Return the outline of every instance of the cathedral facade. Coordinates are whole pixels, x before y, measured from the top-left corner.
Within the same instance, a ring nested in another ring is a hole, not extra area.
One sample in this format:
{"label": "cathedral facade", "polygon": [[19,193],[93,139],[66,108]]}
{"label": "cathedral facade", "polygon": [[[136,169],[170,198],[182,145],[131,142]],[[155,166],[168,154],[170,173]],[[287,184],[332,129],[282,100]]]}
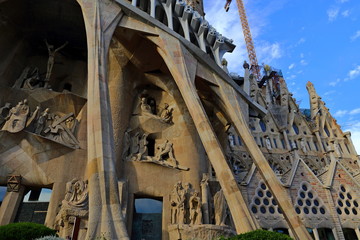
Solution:
{"label": "cathedral facade", "polygon": [[[296,239],[360,239],[360,173],[358,156],[352,142],[350,132],[343,132],[310,81],[307,86],[310,102],[309,109],[300,109],[287,87],[281,71],[267,67],[262,68],[244,63],[244,77],[228,74],[223,56],[235,48],[233,41],[221,35],[203,16],[202,1],[160,0],[0,0],[0,184],[5,191],[0,208],[0,225],[22,221],[35,221],[56,229],[61,237],[75,239],[96,239],[102,237],[109,239],[211,239],[221,236],[229,236],[261,228],[286,233]],[[40,191],[52,192],[48,202],[39,202]],[[261,78],[257,80],[254,73],[257,67],[261,72]],[[28,202],[24,201],[24,195],[29,195]]]}

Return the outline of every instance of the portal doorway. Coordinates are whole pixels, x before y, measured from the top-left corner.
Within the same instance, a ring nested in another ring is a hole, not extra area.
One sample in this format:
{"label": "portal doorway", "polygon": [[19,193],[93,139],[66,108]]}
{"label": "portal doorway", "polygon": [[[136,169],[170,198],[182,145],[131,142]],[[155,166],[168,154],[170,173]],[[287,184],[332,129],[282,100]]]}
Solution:
{"label": "portal doorway", "polygon": [[144,239],[149,240],[158,240],[162,238],[162,207],[163,205],[162,198],[135,198],[134,207],[133,220],[131,240],[142,240]]}

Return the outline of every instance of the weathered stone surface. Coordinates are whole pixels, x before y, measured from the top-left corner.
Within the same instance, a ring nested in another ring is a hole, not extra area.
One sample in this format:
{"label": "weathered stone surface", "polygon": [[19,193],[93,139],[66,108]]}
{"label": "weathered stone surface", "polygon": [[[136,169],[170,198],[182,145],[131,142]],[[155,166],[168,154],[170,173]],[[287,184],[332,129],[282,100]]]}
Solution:
{"label": "weathered stone surface", "polygon": [[[353,229],[359,235],[360,169],[359,160],[349,133],[343,133],[311,83],[307,83],[310,99],[310,109],[305,111],[299,108],[279,72],[267,65],[265,82],[260,86],[253,76],[253,69],[246,64],[243,78],[228,75],[223,54],[234,49],[232,41],[221,36],[194,8],[202,12],[202,3],[175,1],[74,0],[33,1],[17,0],[13,1],[0,1],[0,130],[0,185],[6,186],[8,176],[14,175],[23,177],[17,192],[7,192],[0,209],[0,224],[6,224],[14,220],[25,192],[31,189],[52,188],[52,194],[46,212],[45,224],[51,227],[57,225],[60,235],[94,239],[103,236],[109,239],[147,238],[168,240],[189,239],[205,239],[231,235],[259,228],[288,231],[296,239],[310,239],[305,227],[314,229],[314,235],[319,239],[325,227],[339,239],[344,239],[343,227]],[[135,200],[142,197],[162,202],[161,213],[143,213],[144,208],[135,205]]]}

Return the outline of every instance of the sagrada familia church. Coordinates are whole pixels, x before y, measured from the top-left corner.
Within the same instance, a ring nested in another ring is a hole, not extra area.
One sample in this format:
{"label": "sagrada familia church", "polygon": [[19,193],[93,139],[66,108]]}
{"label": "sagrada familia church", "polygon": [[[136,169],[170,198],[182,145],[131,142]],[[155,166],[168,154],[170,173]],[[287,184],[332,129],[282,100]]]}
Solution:
{"label": "sagrada familia church", "polygon": [[[0,225],[23,221],[38,222],[56,230],[63,239],[134,239],[161,240],[214,239],[219,236],[230,236],[258,229],[264,229],[285,233],[296,239],[360,239],[360,176],[358,156],[352,142],[350,132],[343,132],[310,81],[306,86],[311,104],[308,109],[300,109],[287,87],[281,72],[269,67],[262,69],[261,82],[254,77],[254,66],[244,63],[244,76],[235,76],[227,71],[224,54],[233,51],[235,45],[231,40],[217,32],[204,17],[202,1],[162,0],[0,0],[0,185],[6,194],[1,198]],[[38,198],[45,190],[52,194],[45,203]]]}

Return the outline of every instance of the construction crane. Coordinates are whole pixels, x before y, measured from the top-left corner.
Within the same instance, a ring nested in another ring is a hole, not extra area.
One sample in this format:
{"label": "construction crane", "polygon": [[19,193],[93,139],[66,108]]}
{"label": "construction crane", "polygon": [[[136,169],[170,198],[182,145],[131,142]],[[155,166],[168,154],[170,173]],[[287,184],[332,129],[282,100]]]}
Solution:
{"label": "construction crane", "polygon": [[[236,0],[240,18],[244,36],[248,54],[248,56],[250,63],[252,71],[257,81],[259,82],[261,77],[260,75],[260,71],[256,55],[256,53],[254,45],[252,38],[250,29],[246,15],[244,5],[242,0]],[[226,12],[228,11],[232,0],[226,0],[225,8]]]}

